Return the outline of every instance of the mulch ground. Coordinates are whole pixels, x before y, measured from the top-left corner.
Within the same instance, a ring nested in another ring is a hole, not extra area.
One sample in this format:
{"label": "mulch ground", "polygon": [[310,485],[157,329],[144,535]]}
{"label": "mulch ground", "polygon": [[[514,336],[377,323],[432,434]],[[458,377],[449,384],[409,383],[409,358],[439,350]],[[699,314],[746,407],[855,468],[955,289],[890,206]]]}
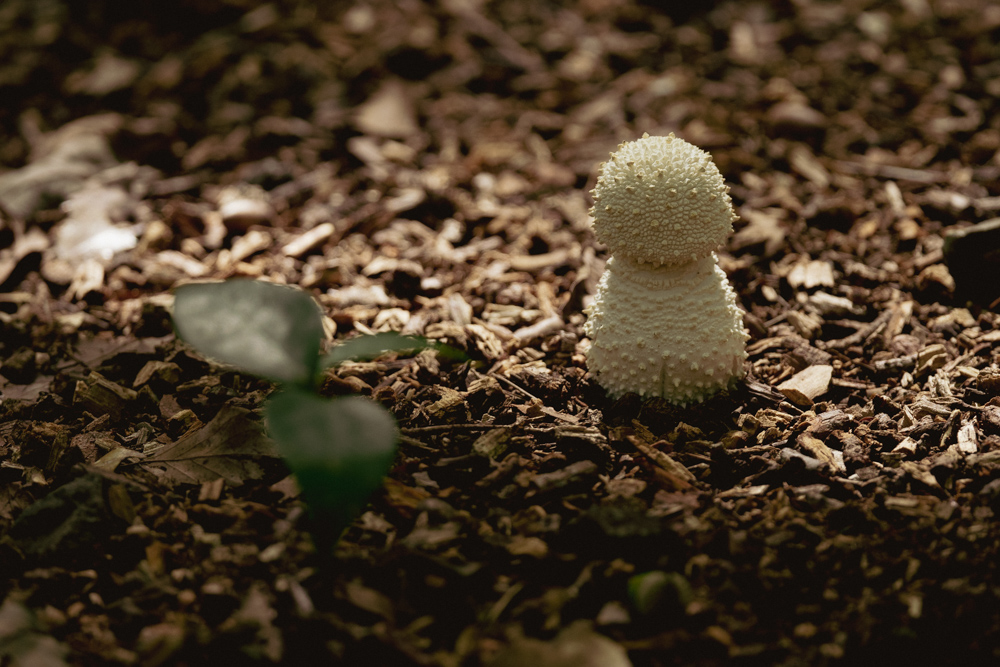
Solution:
{"label": "mulch ground", "polygon": [[[8,0],[0,7],[0,513],[0,663],[16,665],[199,665],[221,660],[243,664],[446,665],[982,664],[1000,657],[1000,316],[945,264],[944,233],[993,218],[1000,209],[1000,7],[986,0],[715,2],[460,0],[339,3],[221,0],[154,3]],[[611,401],[586,373],[583,312],[608,255],[593,239],[587,212],[598,165],[621,142],[643,134],[675,134],[713,153],[741,217],[720,259],[746,313],[750,374],[733,392],[685,409],[631,395]],[[421,335],[464,351],[464,360],[426,351],[346,364],[327,375],[323,393],[368,395],[394,412],[402,432],[397,460],[385,485],[329,555],[315,548],[295,483],[261,431],[259,408],[272,385],[201,358],[174,338],[170,320],[172,285],[238,276],[301,285],[322,303],[331,342],[383,330]]]}

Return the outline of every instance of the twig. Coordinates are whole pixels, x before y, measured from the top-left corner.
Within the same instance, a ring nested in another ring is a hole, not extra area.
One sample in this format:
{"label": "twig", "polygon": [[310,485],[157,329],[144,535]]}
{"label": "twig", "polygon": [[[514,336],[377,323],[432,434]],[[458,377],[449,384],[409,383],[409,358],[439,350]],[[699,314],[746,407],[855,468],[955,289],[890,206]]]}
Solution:
{"label": "twig", "polygon": [[460,424],[454,424],[434,425],[422,427],[408,427],[400,429],[401,433],[408,435],[413,435],[423,433],[443,432],[455,429],[477,430],[484,429],[491,429],[497,426],[492,424],[472,423],[462,423]]}

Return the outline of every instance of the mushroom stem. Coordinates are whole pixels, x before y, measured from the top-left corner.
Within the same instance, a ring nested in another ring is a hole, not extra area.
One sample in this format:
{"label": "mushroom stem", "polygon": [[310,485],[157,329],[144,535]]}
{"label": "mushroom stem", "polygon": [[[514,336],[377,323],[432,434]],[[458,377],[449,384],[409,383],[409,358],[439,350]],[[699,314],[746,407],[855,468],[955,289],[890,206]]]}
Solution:
{"label": "mushroom stem", "polygon": [[744,375],[745,335],[742,324],[742,312],[736,303],[736,296],[713,254],[696,262],[678,266],[646,265],[612,257],[599,283],[594,303],[590,306],[585,331],[592,341],[587,362],[600,382],[614,398],[631,391],[645,396],[662,396],[675,403],[686,404],[697,402],[718,391],[729,387]]}

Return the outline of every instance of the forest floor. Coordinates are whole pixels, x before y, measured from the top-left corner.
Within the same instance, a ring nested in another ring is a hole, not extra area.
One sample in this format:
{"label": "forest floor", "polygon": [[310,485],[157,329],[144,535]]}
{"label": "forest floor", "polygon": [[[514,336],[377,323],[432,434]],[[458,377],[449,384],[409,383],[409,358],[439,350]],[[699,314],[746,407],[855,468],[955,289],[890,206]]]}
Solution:
{"label": "forest floor", "polygon": [[[158,3],[7,0],[0,7],[0,328],[0,663],[25,665],[199,665],[238,657],[242,664],[649,666],[658,665],[982,664],[1000,658],[1000,322],[985,280],[964,285],[960,274],[979,260],[945,264],[945,233],[995,218],[1000,210],[1000,5],[984,0],[710,2],[463,0],[316,3],[299,0],[174,0]],[[719,259],[747,315],[749,376],[734,391],[686,409],[632,395],[611,401],[586,372],[584,312],[608,257],[591,232],[587,208],[599,165],[618,144],[646,133],[675,134],[712,153],[741,217]],[[327,376],[323,393],[368,395],[393,412],[401,430],[399,452],[387,482],[329,555],[314,548],[295,483],[261,431],[259,410],[272,385],[204,359],[173,337],[170,288],[184,282],[240,276],[300,285],[322,304],[332,343],[372,331],[402,331],[463,349],[462,361],[426,352],[342,365]],[[807,368],[830,379],[794,392]]]}

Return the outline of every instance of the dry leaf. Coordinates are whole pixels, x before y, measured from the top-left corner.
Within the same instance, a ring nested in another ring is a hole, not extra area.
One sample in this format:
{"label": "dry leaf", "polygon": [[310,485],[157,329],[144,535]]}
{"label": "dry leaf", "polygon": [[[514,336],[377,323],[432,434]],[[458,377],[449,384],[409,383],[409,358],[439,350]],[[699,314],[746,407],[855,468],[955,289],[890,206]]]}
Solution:
{"label": "dry leaf", "polygon": [[213,420],[200,429],[163,448],[143,465],[166,481],[188,484],[200,484],[222,478],[231,486],[239,486],[244,480],[261,478],[264,472],[259,464],[261,458],[275,458],[279,456],[273,442],[265,435],[259,422],[251,418],[248,410],[225,405]]}

